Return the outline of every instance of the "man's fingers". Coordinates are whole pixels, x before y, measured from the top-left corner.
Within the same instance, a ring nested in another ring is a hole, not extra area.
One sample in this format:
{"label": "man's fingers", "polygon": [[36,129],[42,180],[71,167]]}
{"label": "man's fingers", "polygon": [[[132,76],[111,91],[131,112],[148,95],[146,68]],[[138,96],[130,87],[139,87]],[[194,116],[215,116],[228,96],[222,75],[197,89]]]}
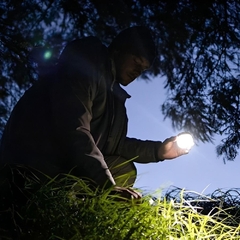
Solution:
{"label": "man's fingers", "polygon": [[119,192],[122,197],[130,199],[138,199],[142,198],[142,197],[141,193],[138,192],[132,189],[128,188],[121,187],[115,186],[114,188],[116,192]]}
{"label": "man's fingers", "polygon": [[131,189],[127,188],[121,191],[124,193],[127,193],[128,197],[128,198],[133,199],[138,199],[142,198],[141,194]]}
{"label": "man's fingers", "polygon": [[165,139],[163,143],[176,142],[177,138],[176,136],[171,136],[173,137],[170,137],[166,139]]}
{"label": "man's fingers", "polygon": [[176,156],[173,158],[177,157],[181,157],[180,156],[188,154],[189,150],[180,148],[177,146],[175,146],[175,152]]}
{"label": "man's fingers", "polygon": [[130,190],[130,194],[132,195],[134,199],[138,199],[142,198],[142,197],[141,193],[134,191],[135,190]]}

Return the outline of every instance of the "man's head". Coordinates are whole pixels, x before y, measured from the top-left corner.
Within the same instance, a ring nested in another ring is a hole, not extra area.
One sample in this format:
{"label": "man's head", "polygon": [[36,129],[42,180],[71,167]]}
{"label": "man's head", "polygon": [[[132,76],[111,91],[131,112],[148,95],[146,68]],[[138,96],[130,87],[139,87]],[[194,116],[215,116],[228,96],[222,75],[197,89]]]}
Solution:
{"label": "man's head", "polygon": [[148,28],[140,26],[136,26],[134,27],[128,28],[119,33],[109,46],[109,51],[113,58],[115,63],[117,81],[123,85],[127,85],[140,75],[142,72],[150,67],[153,61],[156,56],[156,48],[150,31]]}

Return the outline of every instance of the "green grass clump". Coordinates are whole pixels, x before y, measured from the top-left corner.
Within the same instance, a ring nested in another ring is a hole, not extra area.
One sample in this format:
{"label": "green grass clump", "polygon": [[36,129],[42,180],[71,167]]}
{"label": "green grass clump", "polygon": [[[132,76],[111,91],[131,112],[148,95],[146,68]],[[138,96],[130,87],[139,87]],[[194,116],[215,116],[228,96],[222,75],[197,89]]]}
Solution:
{"label": "green grass clump", "polygon": [[[202,214],[197,207],[192,205],[188,200],[184,199],[184,191],[180,191],[178,199],[169,199],[165,197],[161,199],[155,200],[153,204],[149,204],[150,195],[145,196],[141,201],[131,200],[123,200],[109,190],[101,191],[98,189],[93,190],[87,183],[80,179],[70,175],[65,175],[64,177],[50,180],[47,183],[36,188],[36,182],[32,185],[37,189],[33,194],[29,194],[29,189],[31,189],[32,179],[27,181],[25,187],[28,194],[26,203],[21,207],[8,209],[8,211],[1,211],[0,214],[11,213],[13,225],[10,229],[15,229],[15,235],[22,239],[66,239],[77,240],[82,239],[86,240],[103,239],[121,240],[150,239],[154,240],[161,239],[181,239],[185,240],[208,239],[240,239],[240,226],[236,224],[229,224],[229,220],[232,216],[227,211],[220,208],[212,214]],[[2,239],[18,239],[18,238],[11,238],[6,229],[1,229]]]}

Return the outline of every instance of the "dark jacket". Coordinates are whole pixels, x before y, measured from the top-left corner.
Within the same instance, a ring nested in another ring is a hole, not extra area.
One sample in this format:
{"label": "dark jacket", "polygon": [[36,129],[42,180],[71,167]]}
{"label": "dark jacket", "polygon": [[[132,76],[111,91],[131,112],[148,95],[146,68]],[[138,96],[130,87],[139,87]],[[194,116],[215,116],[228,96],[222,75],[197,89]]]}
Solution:
{"label": "dark jacket", "polygon": [[28,165],[38,169],[51,176],[72,170],[74,174],[92,179],[100,186],[115,184],[113,179],[104,160],[104,155],[118,155],[128,159],[138,156],[134,161],[143,163],[152,162],[157,162],[156,153],[161,142],[143,141],[126,137],[127,131],[127,120],[125,102],[129,96],[114,79],[113,63],[109,57],[107,48],[96,38],[90,37],[79,40],[75,40],[66,47],[60,57],[58,65],[52,72],[34,84],[23,96],[16,105],[5,128],[1,145],[0,154],[2,163],[15,163]]}

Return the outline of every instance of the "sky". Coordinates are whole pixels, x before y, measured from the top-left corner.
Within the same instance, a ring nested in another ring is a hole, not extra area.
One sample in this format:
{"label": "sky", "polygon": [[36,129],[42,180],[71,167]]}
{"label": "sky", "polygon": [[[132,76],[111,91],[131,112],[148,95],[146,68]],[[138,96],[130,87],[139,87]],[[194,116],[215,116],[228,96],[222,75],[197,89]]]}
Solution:
{"label": "sky", "polygon": [[[152,193],[165,191],[172,186],[178,187],[187,190],[203,194],[210,194],[219,188],[225,191],[232,188],[240,188],[239,182],[240,178],[239,169],[240,171],[240,155],[233,161],[228,161],[224,164],[223,159],[216,154],[216,147],[220,142],[220,137],[215,137],[215,145],[212,143],[204,143],[198,142],[193,147],[188,154],[172,160],[167,160],[158,163],[140,164],[136,164],[138,173],[136,182],[134,187],[139,188]],[[148,82],[140,79],[136,80],[124,88],[132,97],[127,100],[126,104],[128,119],[128,136],[144,140],[150,140],[163,141],[170,136],[174,136],[181,132],[174,130],[169,119],[164,120],[164,117],[161,113],[161,104],[166,100],[166,90],[163,88],[164,78],[157,77]]]}

